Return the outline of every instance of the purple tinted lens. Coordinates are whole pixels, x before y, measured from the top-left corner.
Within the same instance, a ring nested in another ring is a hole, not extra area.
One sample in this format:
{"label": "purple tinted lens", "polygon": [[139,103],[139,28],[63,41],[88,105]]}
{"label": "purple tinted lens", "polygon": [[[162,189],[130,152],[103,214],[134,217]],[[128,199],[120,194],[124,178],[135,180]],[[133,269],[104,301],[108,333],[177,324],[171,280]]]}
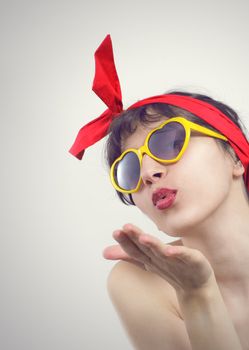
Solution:
{"label": "purple tinted lens", "polygon": [[116,165],[114,171],[114,178],[117,185],[121,188],[125,190],[132,190],[136,188],[139,181],[140,175],[140,164],[139,160],[137,156],[134,152],[129,152],[125,154],[125,155]]}
{"label": "purple tinted lens", "polygon": [[182,149],[185,139],[186,135],[184,127],[180,123],[176,122],[172,122],[167,124],[162,128],[154,132],[151,136],[148,143],[149,148],[151,153],[158,158],[165,160],[171,160],[177,157]]}

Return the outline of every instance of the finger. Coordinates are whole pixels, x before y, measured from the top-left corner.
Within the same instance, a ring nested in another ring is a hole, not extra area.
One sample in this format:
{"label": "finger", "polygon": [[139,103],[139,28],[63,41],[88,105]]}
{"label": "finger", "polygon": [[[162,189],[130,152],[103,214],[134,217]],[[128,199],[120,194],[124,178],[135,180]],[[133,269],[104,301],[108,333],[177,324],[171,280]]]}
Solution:
{"label": "finger", "polygon": [[199,252],[194,249],[193,249],[183,246],[173,246],[169,244],[168,245],[163,244],[160,240],[154,237],[152,237],[148,235],[144,235],[140,237],[140,240],[145,242],[144,243],[148,246],[150,246],[153,251],[158,257],[165,258],[165,257],[178,259],[179,260],[185,263],[191,263],[191,264],[195,261],[196,263],[200,261],[200,257],[198,253]]}
{"label": "finger", "polygon": [[162,242],[157,238],[146,234],[140,236],[140,242],[150,248],[152,252],[158,260],[154,260],[159,268],[163,262],[164,264],[164,268],[165,268],[170,272],[171,266],[175,265],[176,261],[180,262],[182,265],[182,263],[186,263],[186,260],[188,255],[187,254],[183,255],[185,247],[179,246],[173,246],[169,244],[166,244]]}
{"label": "finger", "polygon": [[173,247],[176,248],[174,252],[172,253],[185,263],[190,265],[191,264],[192,266],[197,268],[203,265],[203,264],[207,264],[208,262],[206,258],[199,250],[190,248],[183,246],[177,246]]}
{"label": "finger", "polygon": [[[128,237],[138,246],[141,251],[142,251],[151,258],[155,257],[155,256],[150,247],[142,243],[144,242],[139,239],[145,234],[141,229],[136,226],[132,224],[126,224],[123,226],[123,230]],[[146,234],[146,235],[150,236],[147,234]]]}
{"label": "finger", "polygon": [[143,263],[148,263],[150,262],[150,258],[142,251],[139,248],[130,238],[125,232],[121,230],[116,230],[118,231],[114,231],[113,235],[114,239],[118,242],[126,253],[132,258],[138,260]]}
{"label": "finger", "polygon": [[[175,256],[170,252],[171,247],[170,245],[166,245],[157,238],[148,234],[144,233],[141,229],[132,224],[126,224],[123,228],[124,231],[139,248],[142,251],[148,256],[155,267],[159,268],[163,262],[164,264],[164,268],[170,272],[170,266],[175,263],[172,259]],[[168,260],[166,265],[166,259]],[[171,259],[166,258],[171,257]]]}
{"label": "finger", "polygon": [[124,225],[122,229],[124,229],[122,230],[128,233],[135,238],[135,237],[138,238],[139,236],[140,235],[144,233],[141,229],[133,224],[129,223],[128,223]]}
{"label": "finger", "polygon": [[136,260],[135,260],[128,255],[119,245],[113,245],[104,249],[102,255],[103,253],[103,257],[108,260],[121,260],[132,263],[137,266],[143,269],[145,269],[145,265]]}
{"label": "finger", "polygon": [[102,253],[104,258],[110,260],[117,260],[129,258],[128,254],[122,249],[120,245],[113,245],[105,248]]}
{"label": "finger", "polygon": [[157,238],[147,234],[144,234],[140,236],[139,239],[140,244],[141,244],[151,249],[152,252],[158,257],[165,257],[170,256],[171,252],[171,249],[170,251],[171,246],[166,244],[162,242],[158,239]]}
{"label": "finger", "polygon": [[183,246],[173,246],[169,244],[165,244],[155,237],[145,233],[138,227],[130,223],[123,225],[123,231],[129,236],[131,240],[139,245],[143,249],[147,252],[152,251],[159,256],[172,256],[177,257],[188,260],[190,258],[192,249],[187,248]]}

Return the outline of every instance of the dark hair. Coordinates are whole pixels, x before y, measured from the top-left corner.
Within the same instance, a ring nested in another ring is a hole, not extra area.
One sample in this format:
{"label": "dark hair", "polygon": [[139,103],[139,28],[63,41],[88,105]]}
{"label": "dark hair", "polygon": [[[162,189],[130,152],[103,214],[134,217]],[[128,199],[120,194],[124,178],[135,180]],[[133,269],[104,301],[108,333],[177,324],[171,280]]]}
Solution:
{"label": "dark hair", "polygon": [[[153,103],[133,109],[121,113],[119,117],[115,118],[111,124],[109,130],[109,136],[106,145],[106,160],[110,168],[115,159],[119,157],[123,151],[122,147],[122,143],[127,137],[135,132],[138,125],[147,125],[153,122],[162,120],[163,117],[172,118],[180,115],[186,117],[190,120],[200,125],[202,125],[212,130],[217,131],[217,130],[204,121],[193,114],[181,108],[163,103]],[[185,96],[189,96],[209,103],[221,111],[232,120],[235,125],[237,125],[245,136],[245,127],[234,110],[225,104],[206,95],[179,91],[173,91],[167,94],[175,94]],[[230,153],[233,158],[237,161],[239,160],[229,144],[223,140],[215,139],[222,147],[225,151]],[[127,205],[135,205],[131,195],[126,195],[117,191],[117,193],[122,202]],[[249,191],[247,191],[248,195],[249,197]]]}

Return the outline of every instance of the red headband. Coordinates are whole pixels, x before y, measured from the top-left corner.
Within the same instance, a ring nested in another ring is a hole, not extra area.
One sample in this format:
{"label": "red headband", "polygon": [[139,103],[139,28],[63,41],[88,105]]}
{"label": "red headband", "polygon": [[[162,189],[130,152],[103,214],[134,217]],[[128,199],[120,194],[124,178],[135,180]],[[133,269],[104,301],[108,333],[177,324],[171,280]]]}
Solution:
{"label": "red headband", "polygon": [[[86,148],[92,145],[107,135],[109,127],[113,119],[123,111],[122,95],[119,81],[115,66],[111,38],[108,34],[95,53],[95,76],[92,89],[103,101],[107,105],[108,109],[104,113],[81,128],[69,152],[76,157],[81,160]],[[229,143],[241,161],[245,169],[244,177],[246,185],[249,191],[249,143],[241,131],[226,115],[209,103],[187,96],[172,94],[155,96],[144,99],[130,106],[128,110],[152,103],[166,103],[186,110],[199,117],[213,127],[222,134],[227,137]]]}

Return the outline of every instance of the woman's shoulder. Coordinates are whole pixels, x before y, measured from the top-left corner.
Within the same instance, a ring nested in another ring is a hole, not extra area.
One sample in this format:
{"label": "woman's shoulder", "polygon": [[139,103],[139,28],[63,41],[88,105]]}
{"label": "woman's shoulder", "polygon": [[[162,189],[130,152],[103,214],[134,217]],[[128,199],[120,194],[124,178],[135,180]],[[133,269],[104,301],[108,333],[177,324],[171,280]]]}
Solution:
{"label": "woman's shoulder", "polygon": [[[168,282],[157,275],[151,272],[144,270],[132,263],[123,261],[120,261],[114,265],[108,277],[108,291],[113,302],[117,307],[119,304],[123,305],[127,303],[132,303],[133,300],[139,300],[142,308],[144,303],[145,304],[149,303],[152,307],[164,307],[173,313],[178,317],[182,319],[182,317],[174,289]],[[166,244],[177,245],[182,245],[181,239]],[[139,307],[137,303],[135,307]]]}
{"label": "woman's shoulder", "polygon": [[[169,349],[174,350],[179,349],[190,350],[191,347],[184,322],[181,313],[174,288],[165,280],[156,274],[142,269],[138,266],[129,262],[120,261],[111,270],[108,280],[108,289],[112,302],[129,337],[136,349]],[[172,242],[171,244],[179,245],[181,242]]]}

